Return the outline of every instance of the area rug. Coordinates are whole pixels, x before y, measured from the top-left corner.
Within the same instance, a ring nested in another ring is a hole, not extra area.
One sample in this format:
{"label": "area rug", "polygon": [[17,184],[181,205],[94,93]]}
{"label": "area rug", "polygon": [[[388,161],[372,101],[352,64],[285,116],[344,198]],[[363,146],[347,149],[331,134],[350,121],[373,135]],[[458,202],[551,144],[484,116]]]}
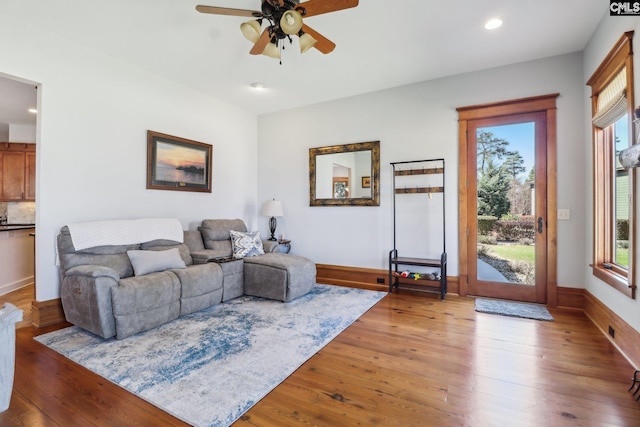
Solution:
{"label": "area rug", "polygon": [[499,315],[540,320],[553,321],[554,319],[546,308],[546,307],[538,305],[524,303],[476,298],[475,303],[475,311],[480,312]]}
{"label": "area rug", "polygon": [[186,316],[152,330],[121,340],[100,338],[77,327],[71,327],[39,336],[35,339],[81,365],[119,385],[167,412],[194,426],[228,426],[387,294],[382,292],[319,284],[308,294],[288,303],[244,296]]}

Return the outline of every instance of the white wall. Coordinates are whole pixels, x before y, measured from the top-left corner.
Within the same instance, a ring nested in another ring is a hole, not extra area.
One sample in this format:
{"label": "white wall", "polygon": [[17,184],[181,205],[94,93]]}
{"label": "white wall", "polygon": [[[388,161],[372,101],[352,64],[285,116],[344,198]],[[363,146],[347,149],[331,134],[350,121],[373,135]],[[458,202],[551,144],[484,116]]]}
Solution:
{"label": "white wall", "polygon": [[[70,222],[141,217],[174,217],[180,220],[184,228],[194,229],[202,218],[242,217],[252,229],[256,224],[256,159],[257,121],[255,117],[234,107],[163,79],[14,18],[0,16],[0,72],[39,84],[37,174],[37,300],[50,300],[59,296],[59,283],[55,261],[55,237],[60,227]],[[201,193],[146,190],[146,130],[153,130],[210,144],[213,148],[213,192]]]}
{"label": "white wall", "polygon": [[13,124],[9,124],[9,142],[21,142],[36,143],[36,126],[30,125]]}
{"label": "white wall", "polygon": [[[585,239],[584,194],[586,187],[585,169],[575,163],[575,153],[585,151],[582,54],[577,53],[451,77],[262,116],[258,119],[258,164],[259,170],[258,199],[262,201],[273,197],[282,201],[286,216],[280,219],[278,231],[292,239],[292,251],[309,257],[318,263],[386,269],[388,253],[392,247],[391,162],[432,158],[446,158],[447,251],[449,255],[449,275],[458,276],[458,181],[457,177],[458,149],[457,107],[487,103],[532,96],[558,93],[558,208],[571,209],[571,220],[558,222],[558,281],[560,286],[583,287],[584,260],[580,251],[589,241]],[[381,140],[381,203],[379,207],[310,207],[308,183],[308,149],[312,147],[370,141]],[[267,229],[267,218],[258,221],[262,231]],[[438,236],[440,232],[435,228],[432,234]]]}
{"label": "white wall", "polygon": [[[589,266],[593,259],[592,247],[593,235],[593,207],[592,187],[590,184],[586,186],[584,206],[588,221],[585,227],[586,244],[581,267],[584,270],[586,289],[638,331],[640,331],[640,295],[633,300],[614,289],[594,276]],[[640,28],[640,17],[605,17],[597,29],[584,52],[584,73],[582,79],[585,84],[614,45],[626,31],[635,30],[633,45],[637,48],[639,42]],[[585,85],[583,97],[585,101],[583,111],[584,117],[583,126],[590,149],[584,151],[585,167],[587,174],[586,179],[588,183],[592,182],[592,174],[591,131],[590,88]],[[636,52],[634,56],[634,82],[635,92],[634,96],[636,105],[640,105],[640,63]],[[640,182],[636,182],[636,200],[640,200]],[[640,251],[636,251],[635,260],[636,266],[640,266]],[[640,276],[636,275],[636,285],[640,279]],[[636,235],[636,245],[640,236]]]}

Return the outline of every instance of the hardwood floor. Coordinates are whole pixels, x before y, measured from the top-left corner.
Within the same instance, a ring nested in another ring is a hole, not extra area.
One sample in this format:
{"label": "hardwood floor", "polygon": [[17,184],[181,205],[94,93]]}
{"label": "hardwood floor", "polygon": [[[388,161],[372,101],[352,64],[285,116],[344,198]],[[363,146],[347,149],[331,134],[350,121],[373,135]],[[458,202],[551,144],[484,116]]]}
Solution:
{"label": "hardwood floor", "polygon": [[[446,302],[429,296],[413,296],[393,294],[386,297],[247,412],[235,426],[493,426],[640,426],[640,406],[627,391],[634,370],[583,313],[553,310],[554,322],[511,318],[474,312],[474,299],[448,296]],[[10,410],[0,414],[0,426],[177,426],[185,424],[34,341],[33,336],[61,326],[38,329],[27,327],[17,331],[17,365]]]}
{"label": "hardwood floor", "polygon": [[32,309],[31,305],[35,295],[34,284],[32,283],[28,285],[6,294],[0,296],[0,305],[8,302],[23,310],[23,320],[16,324],[16,328],[20,328],[32,325]]}

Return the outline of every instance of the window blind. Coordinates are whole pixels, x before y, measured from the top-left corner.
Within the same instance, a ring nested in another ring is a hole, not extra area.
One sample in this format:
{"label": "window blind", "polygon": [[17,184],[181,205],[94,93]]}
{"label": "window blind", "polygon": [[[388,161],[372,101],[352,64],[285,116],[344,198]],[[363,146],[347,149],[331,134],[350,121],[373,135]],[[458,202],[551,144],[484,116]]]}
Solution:
{"label": "window blind", "polygon": [[598,95],[597,104],[597,110],[594,115],[592,120],[594,125],[603,129],[613,124],[627,112],[627,106],[626,89],[627,85],[626,76],[626,67],[623,67],[621,71],[616,75]]}

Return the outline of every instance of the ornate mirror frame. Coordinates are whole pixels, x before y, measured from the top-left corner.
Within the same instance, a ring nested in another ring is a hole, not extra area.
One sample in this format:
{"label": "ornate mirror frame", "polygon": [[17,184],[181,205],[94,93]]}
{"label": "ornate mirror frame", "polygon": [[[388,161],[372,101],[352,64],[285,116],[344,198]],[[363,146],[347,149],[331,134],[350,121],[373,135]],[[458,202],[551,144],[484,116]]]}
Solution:
{"label": "ornate mirror frame", "polygon": [[[357,143],[311,148],[309,150],[309,184],[310,206],[379,206],[380,202],[380,141],[374,141],[372,142]],[[371,151],[371,170],[370,179],[371,197],[363,198],[346,198],[342,199],[330,198],[316,198],[316,166],[317,156],[331,154],[355,152],[361,151]]]}

